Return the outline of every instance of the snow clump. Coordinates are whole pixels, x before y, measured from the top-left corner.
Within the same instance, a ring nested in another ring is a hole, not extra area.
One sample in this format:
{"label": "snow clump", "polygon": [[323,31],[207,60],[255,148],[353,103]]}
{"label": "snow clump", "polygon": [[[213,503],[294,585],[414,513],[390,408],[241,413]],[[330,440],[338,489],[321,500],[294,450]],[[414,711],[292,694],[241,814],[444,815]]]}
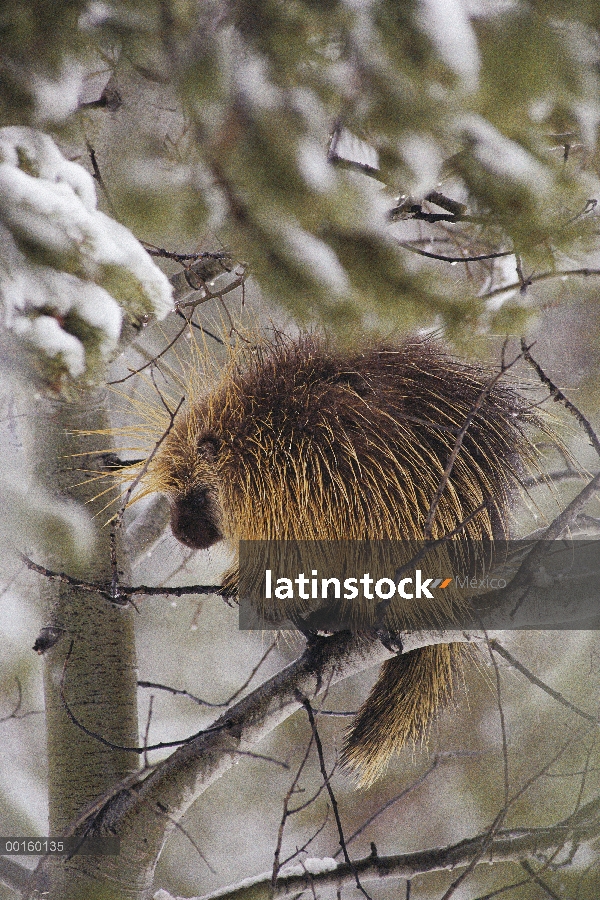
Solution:
{"label": "snow clump", "polygon": [[77,163],[66,160],[50,137],[27,127],[0,128],[0,239],[3,250],[0,260],[0,307],[4,329],[26,353],[45,384],[58,391],[66,379],[96,380],[117,346],[124,317],[139,324],[148,318],[163,319],[173,307],[170,282],[131,233],[123,226],[97,209],[95,186],[91,175]]}

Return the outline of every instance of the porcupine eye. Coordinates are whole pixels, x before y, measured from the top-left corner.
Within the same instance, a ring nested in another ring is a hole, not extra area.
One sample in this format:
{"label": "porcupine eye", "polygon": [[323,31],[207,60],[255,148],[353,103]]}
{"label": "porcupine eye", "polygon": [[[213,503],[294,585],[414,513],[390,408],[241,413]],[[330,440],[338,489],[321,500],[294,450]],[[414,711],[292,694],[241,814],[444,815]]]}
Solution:
{"label": "porcupine eye", "polygon": [[210,491],[205,488],[197,488],[176,500],[171,507],[171,526],[174,536],[185,545],[194,549],[206,549],[221,540],[223,536],[218,524],[217,505]]}

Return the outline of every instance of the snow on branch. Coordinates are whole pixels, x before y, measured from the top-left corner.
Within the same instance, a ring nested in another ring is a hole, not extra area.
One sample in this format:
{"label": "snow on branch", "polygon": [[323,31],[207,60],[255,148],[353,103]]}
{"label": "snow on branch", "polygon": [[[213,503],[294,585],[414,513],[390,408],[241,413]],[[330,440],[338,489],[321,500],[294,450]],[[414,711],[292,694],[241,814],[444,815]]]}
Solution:
{"label": "snow on branch", "polygon": [[[365,880],[412,879],[420,875],[465,867],[485,847],[485,854],[479,855],[478,864],[492,865],[504,861],[520,862],[529,858],[540,865],[545,858],[559,853],[567,858],[596,840],[600,823],[600,800],[596,797],[568,818],[547,826],[528,828],[519,827],[498,831],[490,842],[485,832],[452,845],[390,856],[379,857],[376,852],[365,858],[355,860],[351,866],[344,862],[336,863],[330,858],[304,860],[304,865],[296,865],[283,869],[274,888],[268,872],[190,900],[256,900],[261,897],[274,899],[279,897],[296,896],[305,891],[334,887],[339,891],[344,887],[353,885],[356,871]],[[154,895],[154,900],[184,900],[173,897],[166,890],[158,890]]]}
{"label": "snow on branch", "polygon": [[57,391],[66,377],[93,380],[117,346],[124,317],[139,323],[150,317],[161,319],[173,308],[170,283],[133,235],[123,226],[97,209],[95,188],[91,175],[76,163],[66,160],[49,136],[26,127],[8,127],[0,130],[0,235],[3,251],[0,261],[0,300],[4,327],[17,343],[16,353],[25,348],[45,383]]}

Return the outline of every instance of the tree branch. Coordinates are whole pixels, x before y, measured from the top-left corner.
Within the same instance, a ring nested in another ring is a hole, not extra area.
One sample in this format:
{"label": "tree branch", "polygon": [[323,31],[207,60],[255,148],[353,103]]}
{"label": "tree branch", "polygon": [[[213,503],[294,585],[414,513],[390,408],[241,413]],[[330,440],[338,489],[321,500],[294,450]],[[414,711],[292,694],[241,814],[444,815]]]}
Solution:
{"label": "tree branch", "polygon": [[[143,844],[146,858],[154,860],[145,875],[145,884],[151,886],[154,866],[167,836],[187,810],[209,787],[238,761],[241,754],[246,753],[301,706],[300,695],[313,698],[327,686],[380,663],[394,655],[377,640],[341,632],[327,638],[317,639],[298,659],[241,700],[218,719],[207,729],[156,766],[151,773],[143,773],[135,790],[128,788],[114,799],[114,815],[105,809],[104,814],[121,838],[121,853],[131,853],[133,847]],[[405,652],[434,643],[447,643],[451,640],[467,641],[482,635],[428,632],[403,636]],[[169,818],[148,817],[147,812],[158,805],[169,813]]]}
{"label": "tree branch", "polygon": [[23,894],[28,890],[31,880],[31,871],[8,857],[0,856],[0,883],[6,886],[18,894]]}
{"label": "tree branch", "polygon": [[[541,855],[559,850],[568,842],[576,846],[595,839],[600,831],[600,798],[595,798],[575,814],[551,826],[534,828],[512,828],[498,831],[488,845],[489,836],[488,831],[446,847],[384,857],[373,855],[354,861],[351,866],[344,862],[331,869],[318,872],[285,874],[280,875],[271,895],[271,873],[264,873],[239,885],[230,886],[191,900],[250,900],[270,896],[274,899],[306,890],[309,882],[318,888],[333,887],[338,889],[355,884],[354,871],[364,880],[397,878],[411,879],[422,875],[466,866],[479,854],[478,865],[509,861],[520,862],[529,858],[539,861]],[[167,900],[169,894],[160,891],[161,900]]]}
{"label": "tree branch", "polygon": [[518,671],[533,684],[546,693],[563,706],[580,717],[594,725],[599,725],[599,720],[598,715],[593,715],[589,713],[572,703],[561,694],[552,688],[536,676],[495,639],[492,639],[489,644],[490,649],[505,659],[512,667]]}
{"label": "tree branch", "polygon": [[[578,276],[585,277],[600,276],[600,269],[596,268],[585,267],[585,268],[559,270],[529,276],[525,283],[525,287],[530,286],[531,284],[548,280],[572,276]],[[493,289],[482,295],[480,299],[484,300],[488,300],[500,295],[509,291],[519,290],[523,290],[523,282],[519,281]]]}

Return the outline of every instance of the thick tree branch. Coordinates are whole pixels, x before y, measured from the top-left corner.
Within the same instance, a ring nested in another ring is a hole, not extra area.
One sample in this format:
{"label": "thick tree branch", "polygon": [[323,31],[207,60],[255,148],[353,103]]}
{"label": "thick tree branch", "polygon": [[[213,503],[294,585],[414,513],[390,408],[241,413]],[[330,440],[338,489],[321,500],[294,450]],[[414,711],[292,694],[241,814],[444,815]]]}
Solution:
{"label": "thick tree branch", "polygon": [[[327,686],[382,662],[393,654],[378,641],[343,632],[320,640],[306,650],[301,657],[244,698],[206,729],[148,772],[141,773],[138,785],[118,792],[102,810],[102,821],[120,834],[122,852],[132,855],[135,845],[144,845],[146,860],[156,860],[167,836],[190,806],[203,794],[206,789],[264,737],[301,706],[300,695],[314,697]],[[428,632],[406,634],[403,641],[405,652],[436,643],[485,640],[481,632]],[[432,864],[432,851],[398,859],[389,871],[412,878],[423,864],[426,870],[451,867],[444,854],[450,859],[455,848],[436,852],[443,862]],[[491,839],[492,853],[500,858],[522,858],[535,843],[517,842],[514,851],[509,846],[509,832],[500,832]],[[465,865],[479,846],[479,838],[458,846],[464,852],[452,865]],[[152,882],[154,861],[147,870],[145,880],[148,890]],[[563,835],[553,831],[548,846],[555,846]],[[517,832],[535,837],[548,831],[540,829]],[[168,812],[166,816],[147,815],[157,809]]]}
{"label": "thick tree branch", "polygon": [[[119,793],[103,812],[103,818],[121,837],[121,853],[133,854],[136,846],[144,847],[144,858],[152,861],[145,875],[146,890],[151,886],[154,866],[164,842],[174,825],[214,781],[218,779],[268,734],[301,706],[300,695],[312,698],[327,686],[382,662],[394,654],[377,640],[342,632],[317,641],[304,652],[302,656],[237,703],[207,729],[181,747],[147,774],[142,775],[135,790],[129,788]],[[430,632],[418,634],[407,634],[403,640],[406,651],[434,643],[446,643],[450,640],[471,640],[476,635],[442,632]],[[157,808],[168,811],[168,816],[158,817],[151,812]]]}

